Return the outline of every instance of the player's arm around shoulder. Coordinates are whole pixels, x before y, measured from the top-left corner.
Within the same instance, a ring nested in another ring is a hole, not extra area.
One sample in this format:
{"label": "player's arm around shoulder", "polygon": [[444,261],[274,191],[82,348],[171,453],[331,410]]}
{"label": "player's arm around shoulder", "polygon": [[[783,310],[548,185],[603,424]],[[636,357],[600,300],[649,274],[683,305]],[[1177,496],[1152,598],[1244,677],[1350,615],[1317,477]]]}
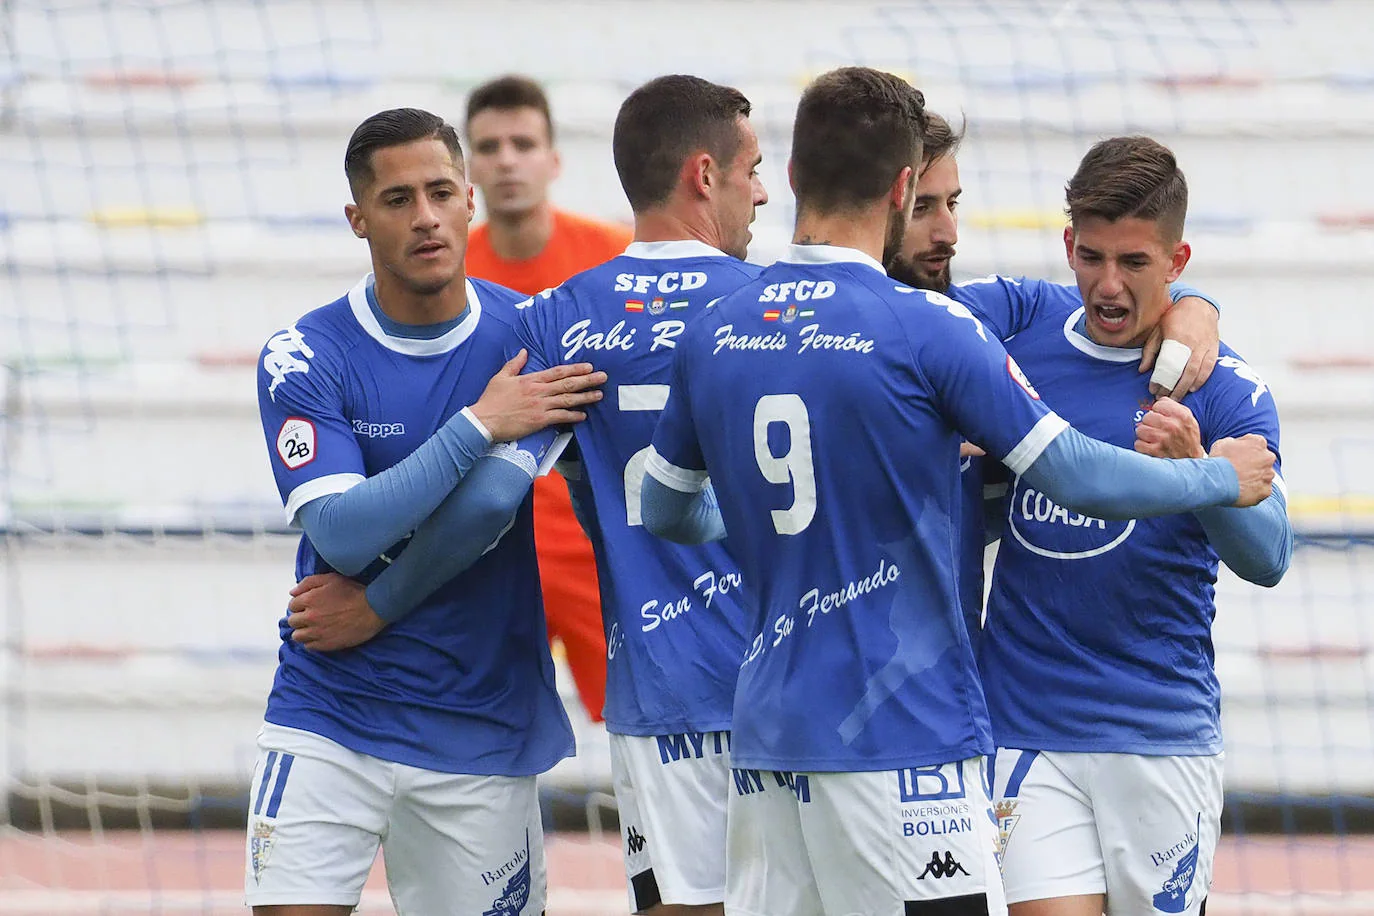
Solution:
{"label": "player's arm around shoulder", "polygon": [[[1136,450],[1155,457],[1182,458],[1224,455],[1247,442],[1262,442],[1273,454],[1273,480],[1271,496],[1248,508],[1216,508],[1200,510],[1194,513],[1223,562],[1243,579],[1267,587],[1278,584],[1291,563],[1293,532],[1287,509],[1287,491],[1281,473],[1278,414],[1272,396],[1262,378],[1234,352],[1222,346],[1216,371],[1197,393],[1180,402],[1160,397],[1137,425]],[[1196,418],[1190,406],[1202,415]]]}
{"label": "player's arm around shoulder", "polygon": [[1014,278],[993,274],[952,284],[945,295],[974,311],[1001,341],[1005,341],[1050,316],[1046,307],[1063,298],[1064,286],[1045,280],[1024,277]]}

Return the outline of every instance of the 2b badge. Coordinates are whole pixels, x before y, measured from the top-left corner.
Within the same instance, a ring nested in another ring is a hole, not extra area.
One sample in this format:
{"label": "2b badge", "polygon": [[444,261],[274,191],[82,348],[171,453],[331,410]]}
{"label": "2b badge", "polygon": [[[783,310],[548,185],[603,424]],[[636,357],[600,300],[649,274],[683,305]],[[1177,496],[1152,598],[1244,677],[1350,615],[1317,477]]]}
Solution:
{"label": "2b badge", "polygon": [[316,453],[316,432],[314,424],[308,419],[300,417],[289,417],[284,422],[279,431],[276,442],[276,450],[279,458],[287,468],[294,471],[314,460]]}

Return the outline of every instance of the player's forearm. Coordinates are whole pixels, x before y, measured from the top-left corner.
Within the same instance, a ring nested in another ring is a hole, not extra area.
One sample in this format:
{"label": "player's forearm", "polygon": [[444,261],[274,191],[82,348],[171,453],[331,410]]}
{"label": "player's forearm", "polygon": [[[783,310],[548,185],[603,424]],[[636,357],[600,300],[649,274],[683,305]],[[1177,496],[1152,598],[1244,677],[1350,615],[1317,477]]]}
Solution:
{"label": "player's forearm", "polygon": [[1239,498],[1239,482],[1231,462],[1218,458],[1168,460],[1153,458],[1092,439],[1069,427],[1056,437],[1022,476],[1031,486],[1050,496],[1055,502],[1084,514],[1103,519],[1127,519],[1168,515],[1216,506],[1229,506]]}
{"label": "player's forearm", "polygon": [[1186,298],[1193,297],[1203,300],[1209,304],[1220,314],[1221,308],[1219,304],[1215,299],[1198,289],[1184,283],[1176,281],[1169,286],[1171,301],[1176,304]]}
{"label": "player's forearm", "polygon": [[647,473],[641,491],[641,517],[646,529],[657,536],[682,544],[701,544],[725,537],[725,527],[713,490],[709,485],[694,493],[684,492],[663,483]]}
{"label": "player's forearm", "polygon": [[1222,561],[1241,578],[1258,585],[1272,587],[1280,581],[1290,565],[1293,547],[1293,531],[1287,514],[1285,497],[1280,487],[1275,485],[1272,495],[1257,505],[1245,508],[1223,507],[1198,510],[1195,514]]}
{"label": "player's forearm", "polygon": [[344,492],[326,495],[304,504],[296,515],[316,551],[337,571],[354,576],[428,517],[486,451],[488,444],[487,432],[464,411],[454,416],[406,458],[386,470],[363,481]]}
{"label": "player's forearm", "polygon": [[463,481],[417,529],[406,548],[367,588],[366,597],[374,612],[390,624],[410,613],[439,588],[466,570],[491,548],[509,528],[532,483],[529,473],[515,464],[498,458],[488,458],[477,463]]}

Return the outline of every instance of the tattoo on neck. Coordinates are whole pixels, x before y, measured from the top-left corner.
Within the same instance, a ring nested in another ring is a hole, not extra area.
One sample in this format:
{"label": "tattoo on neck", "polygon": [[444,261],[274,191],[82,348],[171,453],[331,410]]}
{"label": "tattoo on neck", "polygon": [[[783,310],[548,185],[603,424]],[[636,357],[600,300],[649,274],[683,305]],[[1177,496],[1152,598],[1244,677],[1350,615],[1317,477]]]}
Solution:
{"label": "tattoo on neck", "polygon": [[815,239],[809,235],[804,235],[795,243],[801,245],[830,245],[831,241],[827,239]]}

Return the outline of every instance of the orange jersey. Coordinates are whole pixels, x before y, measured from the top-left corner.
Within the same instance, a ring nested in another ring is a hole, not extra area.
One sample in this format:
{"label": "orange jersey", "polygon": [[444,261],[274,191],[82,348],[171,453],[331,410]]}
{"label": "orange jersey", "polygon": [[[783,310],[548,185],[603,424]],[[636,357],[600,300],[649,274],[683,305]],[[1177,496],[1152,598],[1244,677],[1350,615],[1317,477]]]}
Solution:
{"label": "orange jersey", "polygon": [[553,234],[541,253],[527,260],[506,260],[499,257],[492,247],[486,223],[475,227],[469,234],[466,258],[466,270],[469,275],[489,280],[530,296],[556,286],[576,274],[599,265],[623,252],[633,238],[633,231],[626,226],[601,222],[555,209]]}
{"label": "orange jersey", "polygon": [[[605,692],[606,647],[599,600],[599,586],[592,547],[573,514],[566,484],[558,474],[552,473],[535,481],[535,536],[549,635],[561,639],[581,700],[593,720],[600,721]],[[531,259],[516,261],[501,259],[493,250],[485,223],[470,231],[466,259],[466,273],[530,295],[558,285],[572,276],[621,254],[634,238],[630,228],[554,210],[554,231],[544,250]]]}

